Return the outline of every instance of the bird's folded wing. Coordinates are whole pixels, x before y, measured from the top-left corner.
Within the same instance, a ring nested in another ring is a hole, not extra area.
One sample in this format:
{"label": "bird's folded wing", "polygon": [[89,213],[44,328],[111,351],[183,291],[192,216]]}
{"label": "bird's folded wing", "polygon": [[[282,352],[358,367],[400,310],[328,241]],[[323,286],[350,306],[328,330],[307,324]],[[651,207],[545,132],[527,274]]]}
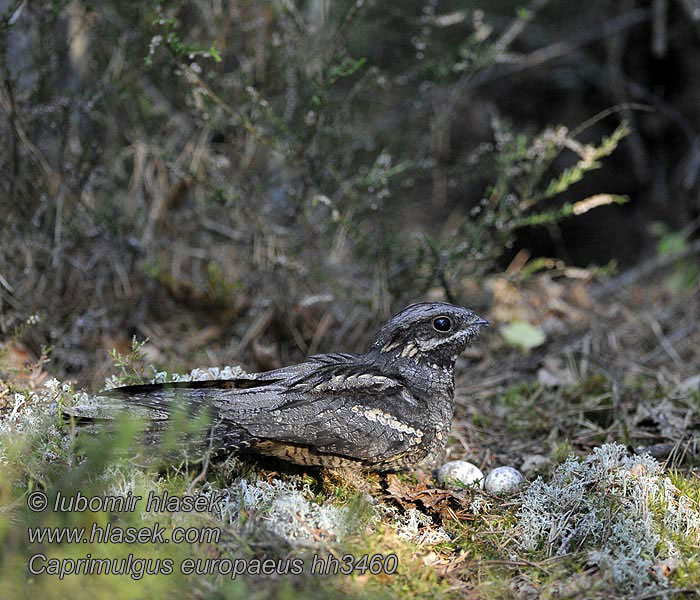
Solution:
{"label": "bird's folded wing", "polygon": [[[244,413],[239,410],[239,401],[220,407],[220,414],[224,419],[234,422],[254,438],[281,443],[300,444],[324,453],[330,453],[361,460],[371,460],[372,457],[390,455],[420,442],[424,434],[419,425],[426,410],[424,402],[412,395],[402,379],[383,375],[377,367],[353,361],[345,364],[334,362],[322,366],[304,375],[285,382],[285,390],[280,394],[284,401],[266,410]],[[262,394],[262,390],[250,389],[243,393]]]}
{"label": "bird's folded wing", "polygon": [[360,391],[356,386],[353,393],[331,393],[309,399],[309,394],[298,393],[298,401],[291,401],[276,409],[262,413],[224,417],[231,418],[251,436],[283,444],[287,443],[303,445],[324,453],[331,453],[359,460],[368,460],[378,456],[388,456],[395,452],[420,442],[423,436],[419,423],[421,409],[404,388],[398,386],[377,394]]}
{"label": "bird's folded wing", "polygon": [[390,389],[397,389],[405,384],[399,377],[385,375],[377,366],[354,362],[352,363],[339,363],[325,365],[287,381],[286,384],[290,392],[294,394],[305,394],[310,402],[315,402],[317,395],[324,395],[384,392]]}

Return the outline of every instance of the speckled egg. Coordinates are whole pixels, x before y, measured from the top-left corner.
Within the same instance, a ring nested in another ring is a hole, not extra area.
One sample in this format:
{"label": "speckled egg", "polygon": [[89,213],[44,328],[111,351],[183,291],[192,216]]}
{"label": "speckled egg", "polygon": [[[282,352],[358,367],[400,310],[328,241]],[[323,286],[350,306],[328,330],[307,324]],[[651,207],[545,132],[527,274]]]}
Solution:
{"label": "speckled egg", "polygon": [[502,466],[494,469],[487,475],[484,481],[484,489],[488,492],[495,494],[509,493],[515,491],[523,481],[523,475],[516,469],[509,466]]}
{"label": "speckled egg", "polygon": [[441,466],[437,473],[437,478],[440,483],[448,487],[457,488],[464,486],[482,486],[484,477],[483,473],[477,466],[467,461],[457,460],[448,462]]}

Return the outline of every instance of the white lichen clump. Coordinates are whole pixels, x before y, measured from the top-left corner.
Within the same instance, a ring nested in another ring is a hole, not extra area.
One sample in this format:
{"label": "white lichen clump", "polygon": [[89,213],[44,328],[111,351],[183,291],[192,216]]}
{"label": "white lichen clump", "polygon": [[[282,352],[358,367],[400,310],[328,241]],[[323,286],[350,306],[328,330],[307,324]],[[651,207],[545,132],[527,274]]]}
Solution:
{"label": "white lichen clump", "polygon": [[0,417],[0,465],[6,463],[7,459],[5,441],[35,434],[42,433],[42,440],[38,448],[45,460],[50,461],[55,459],[69,446],[69,440],[65,431],[59,428],[56,421],[60,402],[70,398],[75,402],[85,401],[88,396],[83,392],[75,394],[70,386],[55,379],[49,379],[43,387],[34,392],[14,393],[12,410]]}
{"label": "white lichen clump", "polygon": [[288,481],[274,479],[270,481],[241,479],[233,483],[225,492],[227,497],[220,504],[219,518],[230,526],[239,527],[245,519],[250,519],[252,513],[259,524],[294,546],[313,546],[323,542],[336,542],[343,538],[350,530],[349,510],[345,507],[334,505],[327,501],[321,504],[315,501],[312,491],[307,484],[302,484],[300,478],[293,478]]}
{"label": "white lichen clump", "polygon": [[376,507],[375,522],[380,521],[382,516],[387,518],[399,537],[412,542],[419,546],[427,545],[431,546],[438,543],[449,541],[451,538],[442,526],[437,526],[431,517],[415,508],[409,508],[403,511],[395,506],[383,503],[379,503]]}
{"label": "white lichen clump", "polygon": [[[246,376],[246,372],[242,370],[239,366],[226,366],[222,368],[212,367],[205,369],[196,368],[188,373],[170,373],[167,371],[161,371],[155,372],[149,383],[181,382],[188,381],[199,381],[219,379],[234,379]],[[105,380],[105,388],[110,389],[123,385],[118,376],[115,375]]]}
{"label": "white lichen clump", "polygon": [[664,587],[668,582],[658,566],[663,559],[675,558],[679,554],[666,532],[697,535],[700,531],[700,515],[687,497],[680,494],[663,473],[660,464],[649,456],[629,456],[624,446],[614,443],[598,448],[584,460],[571,456],[556,469],[550,481],[546,482],[540,477],[524,492],[519,513],[520,544],[527,550],[545,550],[549,556],[588,551],[588,562],[612,578],[617,588],[624,593]]}

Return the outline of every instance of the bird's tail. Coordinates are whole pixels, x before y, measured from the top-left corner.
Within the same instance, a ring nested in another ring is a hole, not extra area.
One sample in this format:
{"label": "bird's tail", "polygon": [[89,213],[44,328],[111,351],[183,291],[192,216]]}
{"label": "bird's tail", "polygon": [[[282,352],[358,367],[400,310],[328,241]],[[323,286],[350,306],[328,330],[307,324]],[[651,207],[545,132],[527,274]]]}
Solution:
{"label": "bird's tail", "polygon": [[139,420],[143,426],[139,439],[144,446],[161,448],[168,452],[179,449],[190,451],[224,451],[229,453],[242,451],[251,445],[252,438],[245,430],[231,422],[220,418],[209,397],[209,392],[214,389],[225,389],[233,387],[232,380],[208,380],[202,381],[180,382],[126,386],[103,391],[82,404],[63,408],[63,416],[81,431],[98,435],[115,433],[122,420]]}

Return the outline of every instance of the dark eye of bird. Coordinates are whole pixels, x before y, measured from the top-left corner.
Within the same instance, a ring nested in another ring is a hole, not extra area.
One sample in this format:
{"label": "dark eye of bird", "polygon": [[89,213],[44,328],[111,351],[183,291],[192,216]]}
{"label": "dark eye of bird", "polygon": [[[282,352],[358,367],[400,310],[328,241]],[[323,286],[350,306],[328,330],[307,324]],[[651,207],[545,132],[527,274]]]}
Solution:
{"label": "dark eye of bird", "polygon": [[442,332],[446,332],[450,330],[452,326],[452,322],[449,318],[444,316],[441,316],[434,319],[433,324],[434,328],[438,331]]}

